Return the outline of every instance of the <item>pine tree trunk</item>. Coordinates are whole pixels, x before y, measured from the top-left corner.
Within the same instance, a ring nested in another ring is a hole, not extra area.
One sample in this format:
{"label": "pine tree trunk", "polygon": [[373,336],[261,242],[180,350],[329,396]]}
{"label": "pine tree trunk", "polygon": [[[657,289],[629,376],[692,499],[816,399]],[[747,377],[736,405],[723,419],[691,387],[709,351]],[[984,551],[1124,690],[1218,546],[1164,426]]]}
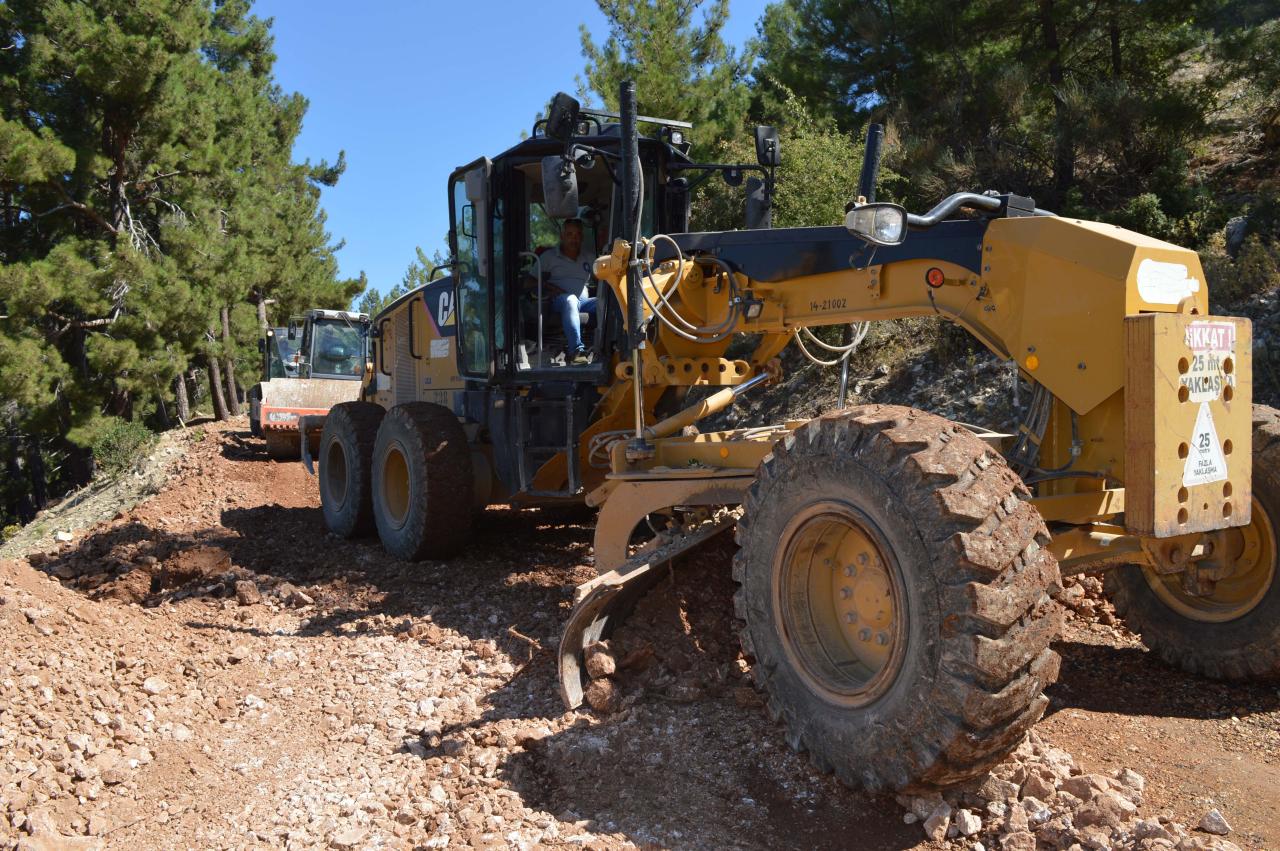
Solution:
{"label": "pine tree trunk", "polygon": [[222,422],[228,418],[226,403],[224,399],[221,370],[218,358],[211,354],[207,356],[210,388],[215,419]]}
{"label": "pine tree trunk", "polygon": [[176,410],[176,415],[179,421],[184,425],[191,418],[190,409],[190,403],[186,385],[186,376],[180,373],[174,380],[174,387]]}
{"label": "pine tree trunk", "polygon": [[265,337],[268,327],[268,321],[266,307],[266,298],[260,293],[258,293],[257,302],[257,314],[260,330],[260,334]]}
{"label": "pine tree trunk", "polygon": [[1054,182],[1056,191],[1055,206],[1063,201],[1067,192],[1074,185],[1074,128],[1068,115],[1064,88],[1065,80],[1065,70],[1062,59],[1062,49],[1056,25],[1054,5],[1054,0],[1039,0],[1039,9],[1044,51],[1048,58],[1048,72],[1055,114]]}
{"label": "pine tree trunk", "polygon": [[229,315],[229,307],[223,306],[221,310],[222,335],[225,358],[225,363],[227,398],[226,400],[227,408],[231,416],[240,416],[240,406],[234,368],[233,348],[230,330]]}
{"label": "pine tree trunk", "polygon": [[28,473],[30,477],[33,508],[38,512],[45,508],[49,500],[44,459],[40,446],[40,440],[38,436],[32,436],[28,443]]}
{"label": "pine tree trunk", "polygon": [[1110,7],[1109,28],[1109,37],[1111,53],[1112,75],[1117,81],[1123,77],[1123,56],[1120,23],[1119,22],[1120,15],[1116,0],[1111,0]]}

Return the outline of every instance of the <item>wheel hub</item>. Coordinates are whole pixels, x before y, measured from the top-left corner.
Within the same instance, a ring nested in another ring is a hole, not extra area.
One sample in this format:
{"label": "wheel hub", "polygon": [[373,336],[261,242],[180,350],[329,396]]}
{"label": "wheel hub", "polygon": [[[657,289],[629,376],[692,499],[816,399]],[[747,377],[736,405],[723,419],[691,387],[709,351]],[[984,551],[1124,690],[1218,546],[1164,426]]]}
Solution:
{"label": "wheel hub", "polygon": [[1184,617],[1203,622],[1225,622],[1244,616],[1263,600],[1275,577],[1277,547],[1274,528],[1262,505],[1255,498],[1252,504],[1251,521],[1247,526],[1232,528],[1205,535],[1185,570],[1177,573],[1161,572],[1144,566],[1144,576],[1157,597]]}
{"label": "wheel hub", "polygon": [[904,595],[896,566],[887,560],[872,523],[864,514],[843,503],[820,503],[803,511],[789,524],[778,551],[780,555],[775,568],[775,600],[787,654],[808,686],[823,698],[843,705],[866,705],[891,685],[903,656],[902,601]]}
{"label": "wheel hub", "polygon": [[397,529],[403,525],[408,515],[409,499],[409,467],[407,459],[400,445],[393,445],[388,448],[383,462],[381,496],[387,514]]}

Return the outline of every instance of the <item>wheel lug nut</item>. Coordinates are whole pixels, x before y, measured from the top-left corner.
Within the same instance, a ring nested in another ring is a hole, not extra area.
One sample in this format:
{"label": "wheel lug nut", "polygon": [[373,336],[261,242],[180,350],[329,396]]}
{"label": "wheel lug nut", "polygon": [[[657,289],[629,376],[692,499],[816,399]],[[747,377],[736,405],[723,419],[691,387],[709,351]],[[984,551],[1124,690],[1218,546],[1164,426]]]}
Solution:
{"label": "wheel lug nut", "polygon": [[871,632],[869,628],[864,628],[860,630],[858,636],[860,640],[865,642],[870,640],[871,636]]}
{"label": "wheel lug nut", "polygon": [[847,612],[844,617],[845,621],[849,624],[853,624],[857,622],[857,616],[855,612]]}
{"label": "wheel lug nut", "polygon": [[858,563],[862,565],[866,565],[869,561],[869,557],[866,551],[858,554]]}
{"label": "wheel lug nut", "polygon": [[853,592],[851,587],[846,586],[841,588],[841,595],[842,599],[851,599]]}
{"label": "wheel lug nut", "polygon": [[879,632],[876,636],[876,641],[877,645],[881,646],[885,646],[888,644],[889,638],[888,634],[885,632]]}
{"label": "wheel lug nut", "polygon": [[856,574],[856,568],[851,564],[845,566],[844,571],[846,577],[854,577]]}

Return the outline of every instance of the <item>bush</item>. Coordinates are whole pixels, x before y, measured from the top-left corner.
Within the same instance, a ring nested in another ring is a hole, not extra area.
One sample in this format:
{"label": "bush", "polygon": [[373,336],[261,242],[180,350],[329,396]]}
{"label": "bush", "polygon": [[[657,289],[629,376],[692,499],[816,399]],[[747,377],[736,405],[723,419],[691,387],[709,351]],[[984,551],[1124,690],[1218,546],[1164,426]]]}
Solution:
{"label": "bush", "polygon": [[116,476],[133,468],[141,462],[156,436],[140,422],[117,419],[102,430],[92,444],[93,457],[99,470],[107,476]]}
{"label": "bush", "polygon": [[1220,237],[1214,240],[1200,255],[1207,279],[1213,308],[1231,305],[1260,293],[1269,292],[1280,288],[1280,252],[1275,244],[1269,245],[1252,233],[1245,240],[1235,259],[1231,259],[1226,253]]}

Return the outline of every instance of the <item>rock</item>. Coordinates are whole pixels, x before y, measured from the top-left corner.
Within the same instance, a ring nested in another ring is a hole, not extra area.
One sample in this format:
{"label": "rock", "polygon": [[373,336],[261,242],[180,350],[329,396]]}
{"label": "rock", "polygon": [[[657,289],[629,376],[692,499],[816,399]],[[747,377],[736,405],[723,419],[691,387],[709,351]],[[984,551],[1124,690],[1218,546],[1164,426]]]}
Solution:
{"label": "rock", "polygon": [[1048,806],[1037,798],[1029,796],[1020,803],[1027,814],[1029,825],[1034,828],[1048,821],[1052,816],[1052,812]]}
{"label": "rock", "polygon": [[1086,802],[1091,800],[1099,792],[1111,787],[1106,777],[1094,774],[1069,777],[1059,783],[1058,788]]}
{"label": "rock", "polygon": [[232,663],[238,663],[250,657],[251,652],[246,645],[235,645],[228,655],[228,660]]}
{"label": "rock", "polygon": [[1131,829],[1135,838],[1139,840],[1157,839],[1171,841],[1175,841],[1175,836],[1155,819],[1138,820]]}
{"label": "rock", "polygon": [[999,839],[1000,843],[999,848],[1003,851],[1036,851],[1036,840],[1033,834],[1028,831],[1016,831],[1004,835]]}
{"label": "rock", "polygon": [[925,820],[923,826],[925,834],[933,841],[942,841],[946,837],[952,813],[951,806],[944,801],[939,804]]}
{"label": "rock", "polygon": [[262,597],[261,593],[257,585],[251,580],[237,580],[234,586],[236,598],[240,605],[246,606],[261,603]]}
{"label": "rock", "polygon": [[586,702],[596,711],[606,714],[610,714],[618,710],[621,704],[621,698],[620,691],[612,679],[596,679],[590,683],[585,691]]}
{"label": "rock", "polygon": [[119,768],[110,768],[102,772],[101,777],[104,784],[111,786],[118,785],[125,782],[128,778],[127,772]]}
{"label": "rock", "polygon": [[1219,836],[1227,836],[1231,831],[1231,827],[1223,815],[1218,809],[1215,808],[1208,811],[1201,819],[1197,826],[1200,831]]}
{"label": "rock", "polygon": [[1047,779],[1039,773],[1031,773],[1023,784],[1019,794],[1023,798],[1032,798],[1046,801],[1052,798],[1056,791],[1054,783]]}
{"label": "rock", "polygon": [[991,775],[981,785],[977,791],[978,797],[985,801],[991,802],[1004,801],[1011,799],[1017,800],[1019,793],[1019,785]]}
{"label": "rock", "polygon": [[899,795],[896,802],[915,815],[917,820],[925,822],[939,807],[945,803],[941,795],[936,792],[923,795],[916,796],[904,795]]}
{"label": "rock", "polygon": [[[296,586],[288,582],[281,582],[273,589],[273,593],[286,605],[297,608],[314,604],[314,599]],[[410,627],[411,638],[412,634],[414,628]]]}
{"label": "rock", "polygon": [[956,828],[960,835],[968,837],[975,835],[981,831],[982,827],[982,822],[981,818],[970,810],[962,808],[957,811],[955,815],[954,822]]}
{"label": "rock", "polygon": [[1136,813],[1136,807],[1124,797],[1112,791],[1104,791],[1096,794],[1092,800],[1086,802],[1075,814],[1074,822],[1079,827],[1088,827],[1097,826],[1113,830],[1119,828],[1131,816]]}
{"label": "rock", "polygon": [[1224,227],[1225,247],[1229,256],[1235,258],[1243,245],[1248,230],[1249,222],[1249,216],[1238,216],[1230,219]]}
{"label": "rock", "polygon": [[353,848],[359,845],[364,838],[365,834],[365,829],[358,827],[349,827],[334,833],[330,838],[330,843],[333,847],[340,848]]}
{"label": "rock", "polygon": [[54,535],[55,540],[62,543],[70,542],[74,540],[74,536],[71,531],[59,530]]}
{"label": "rock", "polygon": [[1021,806],[1015,805],[1010,807],[1002,829],[1002,833],[1009,834],[1023,832],[1028,832],[1030,829],[1029,819],[1025,809]]}
{"label": "rock", "polygon": [[1048,747],[1043,750],[1040,756],[1042,764],[1058,779],[1065,779],[1076,773],[1077,769],[1074,759],[1068,752],[1056,747]]}
{"label": "rock", "polygon": [[163,678],[156,676],[146,678],[142,685],[142,689],[146,694],[154,696],[158,695],[169,688],[168,684]]}
{"label": "rock", "polygon": [[616,672],[616,660],[606,642],[596,642],[584,649],[585,664],[588,675],[593,679],[598,679],[610,676]]}
{"label": "rock", "polygon": [[1128,768],[1123,768],[1116,772],[1115,778],[1121,785],[1138,793],[1142,793],[1145,789],[1145,781],[1142,776]]}

